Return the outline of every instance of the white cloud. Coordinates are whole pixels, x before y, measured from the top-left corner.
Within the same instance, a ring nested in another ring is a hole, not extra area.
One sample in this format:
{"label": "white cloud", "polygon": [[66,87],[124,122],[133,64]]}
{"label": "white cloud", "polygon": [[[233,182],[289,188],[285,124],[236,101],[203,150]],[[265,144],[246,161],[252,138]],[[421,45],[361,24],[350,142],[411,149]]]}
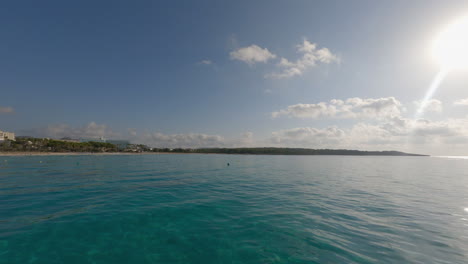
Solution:
{"label": "white cloud", "polygon": [[334,148],[344,140],[346,135],[344,131],[335,127],[329,127],[324,129],[305,127],[301,128],[296,128],[272,132],[272,137],[270,138],[270,142],[276,145],[292,147],[308,147],[313,146],[317,148],[321,148],[328,147]]}
{"label": "white cloud", "polygon": [[363,99],[355,97],[357,98],[351,98],[344,100],[333,99],[328,102],[322,102],[314,104],[301,104],[291,105],[284,109],[271,113],[272,117],[275,118],[282,116],[301,118],[310,118],[314,119],[323,118],[374,118],[378,119],[387,118],[400,115],[403,108],[401,103],[393,97],[379,98],[373,99],[371,98]]}
{"label": "white cloud", "polygon": [[309,42],[307,39],[304,39],[302,44],[297,45],[297,50],[303,56],[294,62],[282,57],[280,61],[277,66],[283,69],[279,72],[268,74],[264,77],[277,79],[288,78],[303,74],[308,68],[315,66],[319,63],[330,64],[334,62],[339,63],[340,61],[339,57],[331,52],[328,48],[317,49],[317,44]]}
{"label": "white cloud", "polygon": [[338,149],[342,148],[368,150],[397,150],[429,154],[435,150],[439,154],[450,153],[457,154],[466,154],[466,150],[468,146],[468,118],[460,119],[450,119],[443,121],[434,121],[423,119],[416,120],[399,117],[394,117],[381,124],[358,123],[349,128],[330,127],[323,129],[319,128],[307,127],[294,128],[273,132],[269,140],[270,144],[283,147],[326,148],[331,148]]}
{"label": "white cloud", "polygon": [[415,101],[413,102],[419,112],[428,112],[441,113],[443,108],[442,106],[442,102],[436,99],[429,99],[431,100],[423,101]]}
{"label": "white cloud", "polygon": [[[357,129],[365,124],[358,124],[354,126],[352,132],[354,132],[353,137],[360,140],[362,144],[370,144],[374,142],[385,142],[388,144],[400,143],[398,144],[408,143],[415,144],[444,145],[451,144],[456,142],[461,143],[468,144],[468,119],[449,119],[442,121],[433,121],[425,119],[417,119],[417,120],[399,117],[396,117],[386,123],[372,126],[367,125],[366,129]],[[382,131],[382,133],[376,133],[376,131]]]}
{"label": "white cloud", "polygon": [[44,128],[33,129],[28,131],[25,131],[22,133],[31,136],[43,137],[59,139],[64,137],[68,137],[76,139],[85,138],[98,138],[102,137],[107,138],[114,138],[119,136],[119,134],[115,133],[111,130],[104,124],[98,124],[94,122],[91,122],[86,125],[81,127],[73,127],[67,124],[60,124],[50,125]]}
{"label": "white cloud", "polygon": [[[226,138],[222,136],[196,133],[173,134],[138,132],[134,129],[130,129],[124,134],[115,133],[106,125],[93,122],[80,127],[75,127],[65,124],[51,125],[44,128],[21,132],[22,135],[55,138],[69,137],[74,138],[97,138],[101,137],[117,139],[129,139],[132,143],[145,144],[152,147],[185,148],[218,147],[243,147],[266,146],[288,147],[348,149],[375,150],[396,150],[426,154],[455,155],[465,155],[468,148],[468,117],[462,118],[451,118],[441,121],[434,121],[426,119],[417,119],[407,118],[397,115],[387,115],[386,118],[373,119],[369,122],[361,121],[350,126],[339,127],[335,126],[325,127],[298,127],[273,131],[269,137],[257,140],[252,132],[246,132],[235,138]],[[332,105],[338,105],[337,111],[341,111],[341,107],[351,102],[362,102],[357,105],[374,109],[380,109],[374,105],[386,105],[363,99],[357,100],[353,98],[349,101],[332,100]],[[357,115],[361,115],[359,110]]]}
{"label": "white cloud", "polygon": [[154,147],[158,147],[165,148],[163,147],[174,148],[189,148],[212,147],[220,147],[225,145],[225,140],[222,136],[216,135],[198,134],[194,133],[182,134],[167,134],[161,133],[155,132],[157,133],[144,133],[139,137],[135,138],[134,137],[132,141]]}
{"label": "white cloud", "polygon": [[199,64],[210,65],[214,63],[210,60],[201,60],[199,63]]}
{"label": "white cloud", "polygon": [[148,145],[148,146],[164,148],[166,147],[171,148],[196,148],[219,147],[243,147],[252,146],[255,144],[253,132],[246,132],[241,134],[240,137],[228,139],[222,136],[196,133],[176,134],[167,134],[155,132],[156,133],[139,133],[139,135],[131,138],[132,142]]}
{"label": "white cloud", "polygon": [[50,125],[46,127],[28,130],[20,131],[20,134],[29,136],[58,139],[68,137],[75,139],[85,138],[96,139],[103,137],[107,139],[126,139],[135,144],[144,144],[152,147],[171,148],[193,148],[216,147],[244,147],[254,144],[253,132],[247,132],[243,133],[237,138],[227,139],[219,135],[214,135],[198,133],[172,134],[168,134],[156,132],[139,132],[133,128],[129,128],[125,134],[113,132],[107,125],[90,122],[89,124],[79,127],[73,127],[67,124],[60,124]]}
{"label": "white cloud", "polygon": [[14,109],[11,107],[4,107],[0,106],[0,114],[9,114],[14,113]]}
{"label": "white cloud", "polygon": [[452,104],[456,105],[463,106],[468,106],[468,98],[464,98],[466,99],[461,99],[457,100]]}
{"label": "white cloud", "polygon": [[276,58],[276,55],[272,53],[267,49],[266,48],[262,48],[256,45],[251,45],[251,46],[240,48],[236,50],[231,52],[230,55],[231,59],[235,60],[239,60],[251,65],[258,62],[267,62],[268,60]]}
{"label": "white cloud", "polygon": [[274,119],[281,116],[285,116],[301,118],[313,118],[328,117],[332,117],[336,115],[337,110],[335,105],[332,105],[322,102],[315,104],[301,104],[291,105],[286,108],[271,114]]}

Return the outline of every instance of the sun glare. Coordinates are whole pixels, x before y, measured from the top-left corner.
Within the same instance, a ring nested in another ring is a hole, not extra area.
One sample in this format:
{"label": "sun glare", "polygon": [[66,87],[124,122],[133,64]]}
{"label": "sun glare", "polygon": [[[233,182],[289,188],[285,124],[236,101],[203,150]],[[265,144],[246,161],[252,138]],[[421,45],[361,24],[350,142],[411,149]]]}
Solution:
{"label": "sun glare", "polygon": [[468,16],[460,19],[449,25],[443,32],[439,34],[434,43],[433,54],[443,68],[450,69],[468,69]]}

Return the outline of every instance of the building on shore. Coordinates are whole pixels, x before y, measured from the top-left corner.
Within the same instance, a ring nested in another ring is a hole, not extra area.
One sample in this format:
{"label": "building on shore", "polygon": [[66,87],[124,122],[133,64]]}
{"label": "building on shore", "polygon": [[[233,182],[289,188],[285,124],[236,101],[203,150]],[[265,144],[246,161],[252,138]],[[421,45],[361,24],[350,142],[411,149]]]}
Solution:
{"label": "building on shore", "polygon": [[15,134],[13,132],[9,132],[1,131],[0,129],[0,141],[8,140],[15,141]]}

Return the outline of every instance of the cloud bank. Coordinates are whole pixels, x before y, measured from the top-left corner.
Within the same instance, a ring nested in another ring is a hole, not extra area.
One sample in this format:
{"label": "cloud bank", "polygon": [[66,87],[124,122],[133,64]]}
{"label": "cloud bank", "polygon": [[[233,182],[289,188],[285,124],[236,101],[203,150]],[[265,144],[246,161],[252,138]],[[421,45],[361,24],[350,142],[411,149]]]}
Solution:
{"label": "cloud bank", "polygon": [[419,112],[428,112],[441,113],[443,109],[442,104],[442,102],[436,99],[429,99],[431,100],[423,101],[415,101],[413,102]]}
{"label": "cloud bank", "polygon": [[468,106],[468,98],[464,98],[466,99],[460,99],[455,101],[454,104],[454,105],[461,106]]}
{"label": "cloud bank", "polygon": [[424,153],[431,148],[451,147],[455,151],[465,151],[468,143],[468,118],[456,119],[451,119],[443,121],[433,121],[425,119],[420,119],[416,120],[399,117],[392,117],[394,118],[380,124],[358,123],[349,128],[330,127],[326,128],[302,127],[283,130],[272,132],[269,141],[276,146],[293,147],[318,148],[341,148],[377,150],[416,150]]}
{"label": "cloud bank", "polygon": [[171,134],[166,134],[157,132],[151,133],[147,132],[135,137],[131,138],[132,142],[142,143],[149,146],[163,148],[167,147],[170,148],[193,148],[238,147],[246,147],[255,145],[254,136],[252,132],[246,132],[241,134],[240,137],[228,139],[220,135],[216,135],[197,133]]}
{"label": "cloud bank", "polygon": [[168,148],[194,148],[217,147],[245,147],[255,145],[253,132],[247,132],[243,133],[237,138],[227,139],[220,135],[215,135],[199,133],[190,133],[168,134],[157,132],[139,132],[135,129],[129,128],[126,133],[121,133],[115,132],[106,125],[91,122],[83,126],[74,127],[67,124],[56,124],[45,127],[22,131],[18,134],[36,137],[59,139],[66,137],[77,139],[97,139],[103,137],[106,139],[119,139],[128,140],[132,143],[137,144],[144,144],[151,147]]}
{"label": "cloud bank", "polygon": [[139,137],[133,138],[132,141],[154,147],[166,148],[189,148],[212,147],[220,147],[225,145],[226,141],[224,137],[218,135],[200,134],[195,133],[181,134],[167,134],[157,132],[153,133],[144,133]]}
{"label": "cloud bank", "polygon": [[[275,120],[282,117],[302,119],[296,122],[310,122],[307,120],[327,119],[332,120],[349,119],[332,126],[306,125],[274,130],[260,138],[254,138],[253,132],[245,132],[234,138],[227,138],[221,135],[198,133],[187,133],[171,134],[156,132],[139,132],[135,129],[128,129],[125,134],[116,133],[104,124],[91,122],[86,125],[76,127],[65,124],[51,125],[41,129],[37,129],[21,134],[41,137],[58,138],[66,137],[77,138],[95,138],[104,137],[110,139],[127,139],[134,143],[147,145],[151,147],[168,148],[239,147],[264,147],[268,146],[285,147],[319,148],[375,150],[397,150],[427,154],[460,155],[466,154],[468,147],[468,116],[459,118],[448,118],[444,120],[432,120],[425,118],[403,117],[407,113],[402,103],[394,97],[370,98],[361,98],[355,97],[343,100],[335,99],[325,102],[292,105],[270,114]],[[442,104],[439,100],[433,99],[426,104],[426,111],[442,111]],[[413,102],[409,105],[421,106],[419,102]],[[411,112],[409,116],[415,116]]]}
{"label": "cloud bank", "polygon": [[298,118],[309,118],[313,119],[326,118],[339,118],[343,119],[362,118],[373,118],[377,119],[388,118],[394,116],[399,116],[404,109],[401,103],[393,97],[379,98],[368,98],[364,99],[356,97],[343,100],[337,99],[333,99],[328,102],[321,102],[314,104],[299,104],[291,105],[286,108],[271,113],[272,118],[277,118],[283,116]]}
{"label": "cloud bank", "polygon": [[68,137],[76,139],[85,138],[95,139],[100,137],[109,138],[113,138],[118,137],[121,135],[112,131],[107,125],[103,124],[98,124],[94,122],[91,122],[86,125],[78,127],[74,127],[67,124],[58,124],[50,125],[46,127],[42,128],[38,128],[30,130],[24,131],[21,133],[24,135],[39,137],[59,139],[64,137]]}
{"label": "cloud bank", "polygon": [[[358,119],[357,123],[345,126],[315,127],[306,126],[280,130],[272,132],[267,142],[280,147],[332,148],[341,148],[369,150],[399,150],[412,152],[444,154],[449,153],[453,155],[465,155],[468,147],[468,116],[460,118],[448,118],[444,120],[432,120],[425,118],[410,118],[402,116],[407,112],[405,106],[393,96],[384,98],[350,98],[345,100],[333,99],[328,102],[322,102],[311,104],[296,104],[271,113],[273,119],[284,117],[303,119],[330,119]],[[424,104],[424,113],[431,112],[440,113],[444,109],[441,100],[431,99]],[[413,105],[416,112],[421,106],[421,101],[414,101]],[[455,105],[464,105],[464,100]]]}

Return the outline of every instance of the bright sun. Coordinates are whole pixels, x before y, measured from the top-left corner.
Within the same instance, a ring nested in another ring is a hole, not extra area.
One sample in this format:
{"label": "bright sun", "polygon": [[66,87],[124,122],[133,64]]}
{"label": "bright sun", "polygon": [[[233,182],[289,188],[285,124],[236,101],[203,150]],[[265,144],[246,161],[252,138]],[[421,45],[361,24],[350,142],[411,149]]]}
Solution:
{"label": "bright sun", "polygon": [[433,49],[433,54],[441,65],[443,67],[447,69],[468,69],[468,16],[458,20],[448,26],[446,30],[439,34],[435,41]]}

